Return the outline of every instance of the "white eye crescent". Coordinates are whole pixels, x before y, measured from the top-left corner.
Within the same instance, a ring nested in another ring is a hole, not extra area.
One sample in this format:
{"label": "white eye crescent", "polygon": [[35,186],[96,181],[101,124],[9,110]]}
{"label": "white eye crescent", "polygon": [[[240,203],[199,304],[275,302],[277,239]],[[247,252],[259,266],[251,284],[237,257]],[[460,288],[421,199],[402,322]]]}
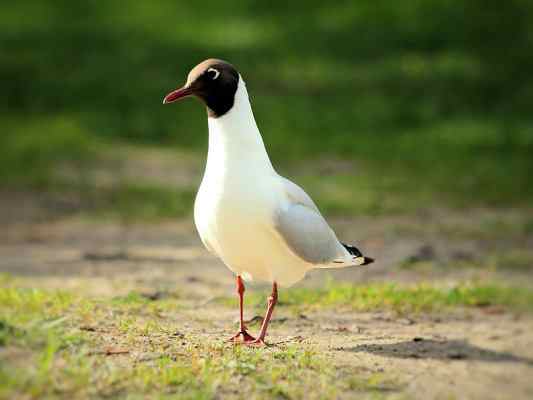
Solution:
{"label": "white eye crescent", "polygon": [[209,72],[213,72],[215,74],[212,77],[213,80],[215,80],[219,77],[220,73],[217,69],[213,68],[209,68],[207,71],[209,74]]}

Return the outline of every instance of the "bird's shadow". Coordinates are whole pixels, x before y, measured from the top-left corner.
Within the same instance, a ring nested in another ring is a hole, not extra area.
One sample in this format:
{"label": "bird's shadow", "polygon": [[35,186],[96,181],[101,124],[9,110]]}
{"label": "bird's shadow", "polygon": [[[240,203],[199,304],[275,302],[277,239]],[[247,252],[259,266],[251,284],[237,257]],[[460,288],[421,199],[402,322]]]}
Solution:
{"label": "bird's shadow", "polygon": [[533,359],[517,356],[507,352],[500,352],[486,349],[469,344],[467,341],[459,340],[448,340],[417,339],[413,340],[386,344],[364,344],[351,347],[338,348],[337,350],[359,353],[369,353],[386,357],[391,357],[407,359],[427,359],[450,360],[472,360],[490,362],[511,362],[522,363],[533,366]]}

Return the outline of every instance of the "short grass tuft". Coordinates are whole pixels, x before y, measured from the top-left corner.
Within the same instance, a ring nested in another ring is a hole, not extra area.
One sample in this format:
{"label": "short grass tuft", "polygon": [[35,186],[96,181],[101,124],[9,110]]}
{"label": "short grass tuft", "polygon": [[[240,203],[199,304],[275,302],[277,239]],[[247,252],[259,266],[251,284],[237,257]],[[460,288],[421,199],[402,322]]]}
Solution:
{"label": "short grass tuft", "polygon": [[[324,289],[294,288],[280,292],[280,303],[290,307],[307,307],[314,308],[342,306],[358,311],[368,311],[386,309],[402,313],[414,312],[415,313],[449,309],[460,307],[504,306],[512,310],[533,312],[533,291],[529,289],[494,285],[463,284],[450,287],[437,287],[427,284],[421,284],[414,286],[404,286],[393,284],[369,284],[365,285],[337,284],[331,284]],[[247,302],[256,305],[262,305],[266,296],[257,292],[247,295]],[[236,306],[236,300],[232,298],[226,298],[220,300],[226,304]]]}

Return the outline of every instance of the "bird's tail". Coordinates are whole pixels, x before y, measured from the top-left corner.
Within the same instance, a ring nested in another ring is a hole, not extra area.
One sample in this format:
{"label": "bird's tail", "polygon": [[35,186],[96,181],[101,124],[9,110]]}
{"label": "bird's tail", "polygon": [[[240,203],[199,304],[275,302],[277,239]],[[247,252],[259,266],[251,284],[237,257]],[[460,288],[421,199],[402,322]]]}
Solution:
{"label": "bird's tail", "polygon": [[374,262],[374,259],[369,257],[364,256],[355,246],[344,244],[346,243],[341,243],[347,251],[351,257],[347,257],[344,259],[334,260],[333,262],[326,264],[320,266],[320,268],[341,268],[353,266],[363,266],[368,265]]}

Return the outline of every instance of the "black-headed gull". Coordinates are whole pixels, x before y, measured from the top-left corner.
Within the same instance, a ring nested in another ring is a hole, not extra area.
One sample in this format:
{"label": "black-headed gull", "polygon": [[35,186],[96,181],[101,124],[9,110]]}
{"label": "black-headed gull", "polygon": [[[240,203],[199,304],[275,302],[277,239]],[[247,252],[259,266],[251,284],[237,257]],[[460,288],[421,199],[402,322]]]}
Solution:
{"label": "black-headed gull", "polygon": [[[235,272],[240,303],[240,331],[229,340],[239,343],[263,345],[267,329],[277,299],[277,285],[290,286],[303,278],[307,271],[316,268],[339,268],[369,264],[374,260],[363,256],[357,248],[340,242],[319,211],[312,199],[299,186],[276,173],[269,158],[254,118],[245,83],[236,69],[229,63],[216,59],[207,59],[192,69],[184,86],[168,94],[163,101],[164,105],[189,96],[196,96],[207,106],[209,137],[208,156],[204,176],[197,195],[194,208],[194,220],[201,239],[206,248],[218,256],[230,270]],[[244,286],[243,281],[269,281],[273,286],[266,314],[257,339],[248,333],[243,321],[243,302]]]}

